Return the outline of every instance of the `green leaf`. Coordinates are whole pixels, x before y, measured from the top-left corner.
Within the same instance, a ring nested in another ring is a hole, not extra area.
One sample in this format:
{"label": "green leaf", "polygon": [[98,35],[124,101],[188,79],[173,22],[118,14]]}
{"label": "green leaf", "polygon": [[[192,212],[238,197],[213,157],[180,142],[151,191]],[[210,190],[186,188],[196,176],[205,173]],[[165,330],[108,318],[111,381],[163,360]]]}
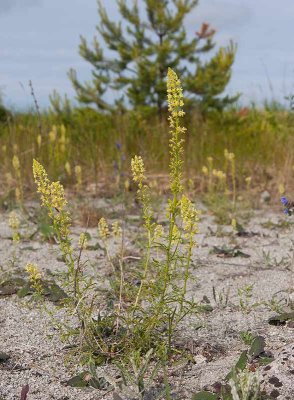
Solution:
{"label": "green leaf", "polygon": [[87,371],[85,371],[73,377],[66,382],[67,385],[73,387],[84,388],[90,386],[96,389],[103,390],[107,389],[109,387],[109,383],[102,377],[98,378]]}
{"label": "green leaf", "polygon": [[200,312],[211,312],[213,311],[213,307],[209,304],[200,304],[198,308]]}
{"label": "green leaf", "polygon": [[256,336],[253,340],[253,341],[249,350],[248,354],[254,358],[258,357],[260,354],[264,353],[265,343],[265,339],[261,336]]}
{"label": "green leaf", "polygon": [[7,361],[10,357],[9,355],[3,352],[0,352],[0,363]]}
{"label": "green leaf", "polygon": [[259,360],[259,365],[267,365],[271,363],[271,362],[275,360],[274,359],[273,357],[269,357],[265,356],[266,357],[261,357]]}
{"label": "green leaf", "polygon": [[274,316],[270,318],[269,319],[268,321],[270,325],[274,325],[277,326],[281,325],[285,325],[287,321],[294,321],[294,311],[292,312],[286,313],[282,313]]}
{"label": "green leaf", "polygon": [[34,290],[31,287],[29,283],[26,283],[24,286],[17,291],[17,296],[20,298],[24,298],[25,296],[33,294]]}
{"label": "green leaf", "polygon": [[38,251],[38,249],[33,247],[34,246],[24,246],[26,247],[22,247],[22,251],[34,251],[34,252]]}
{"label": "green leaf", "polygon": [[192,400],[218,400],[218,396],[215,394],[210,392],[206,392],[205,391],[197,393],[192,396]]}
{"label": "green leaf", "polygon": [[232,248],[228,248],[225,246],[221,247],[213,246],[213,248],[210,252],[210,253],[215,254],[219,257],[225,258],[238,257],[248,258],[251,256],[250,255],[243,252],[236,246]]}
{"label": "green leaf", "polygon": [[89,375],[90,374],[86,371],[85,371],[73,377],[66,382],[67,385],[72,387],[76,387],[83,388],[88,386],[89,385],[89,381],[87,378]]}
{"label": "green leaf", "polygon": [[247,364],[248,358],[247,350],[242,352],[236,364],[235,365],[227,375],[225,378],[225,380],[227,380],[231,379],[232,375],[233,375],[233,371],[243,371],[245,368]]}
{"label": "green leaf", "polygon": [[25,284],[25,280],[24,279],[15,277],[7,280],[0,284],[0,295],[5,296],[9,295],[16,294],[21,287]]}
{"label": "green leaf", "polygon": [[58,302],[68,297],[67,295],[61,287],[54,282],[53,281],[47,283],[46,291],[46,295],[49,300],[53,302]]}
{"label": "green leaf", "polygon": [[97,378],[97,377],[90,379],[89,384],[89,386],[93,387],[93,388],[101,390],[105,390],[109,388],[110,385],[105,378],[101,377]]}

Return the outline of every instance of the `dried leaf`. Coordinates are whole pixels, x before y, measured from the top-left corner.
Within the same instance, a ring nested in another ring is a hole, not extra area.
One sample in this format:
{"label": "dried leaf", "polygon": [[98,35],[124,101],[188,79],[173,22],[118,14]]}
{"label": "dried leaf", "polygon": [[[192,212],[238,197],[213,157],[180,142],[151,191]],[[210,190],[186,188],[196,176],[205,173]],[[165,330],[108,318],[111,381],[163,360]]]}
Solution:
{"label": "dried leaf", "polygon": [[27,395],[29,391],[29,386],[28,384],[22,387],[20,400],[27,400]]}

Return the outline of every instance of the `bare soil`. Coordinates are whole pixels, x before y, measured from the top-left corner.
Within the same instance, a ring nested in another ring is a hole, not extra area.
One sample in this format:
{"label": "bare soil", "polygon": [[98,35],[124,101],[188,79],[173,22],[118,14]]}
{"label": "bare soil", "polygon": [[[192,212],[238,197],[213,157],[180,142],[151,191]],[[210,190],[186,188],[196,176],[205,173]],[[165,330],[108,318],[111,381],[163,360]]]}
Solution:
{"label": "bare soil", "polygon": [[[190,282],[189,295],[198,301],[211,306],[211,311],[190,318],[178,332],[176,342],[190,351],[195,361],[183,364],[170,370],[173,395],[175,399],[191,399],[192,394],[204,388],[210,388],[214,383],[222,380],[236,362],[242,351],[247,347],[241,339],[240,333],[249,331],[254,335],[264,336],[266,344],[266,353],[274,358],[269,368],[259,368],[262,385],[269,399],[276,398],[282,400],[294,400],[294,334],[294,324],[290,321],[278,326],[268,324],[268,320],[280,310],[289,311],[289,304],[294,301],[293,247],[294,236],[292,223],[280,211],[274,212],[268,209],[254,211],[241,236],[236,235],[231,226],[218,226],[209,212],[204,209],[200,224],[200,232],[197,236],[198,247],[194,250],[192,273],[194,279]],[[0,352],[6,353],[10,357],[0,363],[0,400],[20,399],[21,388],[29,384],[28,400],[66,400],[81,399],[85,400],[112,399],[114,394],[90,388],[79,389],[68,386],[65,382],[80,370],[76,365],[66,364],[68,350],[53,327],[48,316],[26,297],[20,299],[16,294],[0,295]],[[0,218],[0,251],[2,268],[0,284],[7,271],[22,271],[28,262],[37,263],[45,273],[65,270],[59,256],[58,246],[41,240],[38,234],[31,239],[21,240],[16,249],[15,264],[11,264],[14,254],[7,212],[3,212]],[[137,257],[136,239],[138,235],[138,213],[131,211],[126,217],[126,245],[130,253]],[[83,255],[100,274],[107,285],[107,273],[109,266],[105,263],[103,249],[86,250]],[[114,217],[120,206],[107,199],[93,205],[103,213],[103,209]],[[37,228],[33,223],[25,222],[22,227],[22,236],[28,237]],[[79,235],[85,228],[77,222],[73,229],[74,241],[78,240]],[[92,238],[90,244],[95,245],[97,241],[96,228],[87,228]],[[48,301],[48,308],[56,309],[55,305]],[[248,297],[241,293],[247,287]],[[27,207],[33,209],[36,205],[32,204]],[[59,315],[62,319],[62,311],[58,310]],[[108,373],[113,367],[107,367]]]}

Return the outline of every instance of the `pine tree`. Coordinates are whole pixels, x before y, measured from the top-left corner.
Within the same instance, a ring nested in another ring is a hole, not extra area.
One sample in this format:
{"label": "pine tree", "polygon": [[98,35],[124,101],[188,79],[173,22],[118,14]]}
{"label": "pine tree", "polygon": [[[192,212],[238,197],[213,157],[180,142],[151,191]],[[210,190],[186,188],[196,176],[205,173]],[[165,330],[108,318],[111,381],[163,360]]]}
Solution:
{"label": "pine tree", "polygon": [[[76,70],[70,69],[69,75],[77,95],[78,101],[85,104],[95,104],[99,109],[110,110],[119,105],[123,107],[127,96],[127,103],[136,109],[145,106],[157,107],[160,114],[165,104],[165,84],[164,80],[168,67],[177,71],[182,78],[184,93],[192,102],[199,100],[203,108],[213,107],[220,108],[236,100],[236,97],[220,97],[229,81],[231,76],[231,68],[234,61],[236,47],[232,42],[226,47],[221,47],[209,61],[202,63],[200,59],[201,55],[207,53],[215,48],[213,40],[215,31],[205,22],[193,38],[189,39],[184,26],[184,18],[198,5],[198,0],[116,0],[123,22],[119,21],[111,21],[102,2],[98,0],[98,9],[100,20],[97,28],[100,38],[95,36],[92,45],[88,45],[86,39],[82,36],[79,51],[81,56],[92,65],[92,80],[83,84],[78,81]],[[119,93],[114,105],[109,104],[104,98],[104,94],[108,91],[113,91]],[[104,46],[101,45],[101,37],[104,41]],[[106,55],[104,48],[108,49]]]}

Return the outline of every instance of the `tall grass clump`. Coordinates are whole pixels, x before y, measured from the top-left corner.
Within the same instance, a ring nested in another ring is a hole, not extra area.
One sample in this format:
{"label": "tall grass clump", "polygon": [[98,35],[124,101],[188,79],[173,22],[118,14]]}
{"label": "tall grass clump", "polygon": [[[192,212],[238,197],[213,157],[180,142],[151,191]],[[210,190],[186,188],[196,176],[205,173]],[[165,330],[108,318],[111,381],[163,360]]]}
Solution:
{"label": "tall grass clump", "polygon": [[[57,323],[65,339],[74,340],[77,355],[83,362],[91,360],[97,363],[125,358],[132,352],[136,351],[143,355],[152,349],[154,356],[167,361],[174,350],[175,333],[185,317],[198,309],[193,299],[187,299],[188,286],[195,236],[198,231],[198,212],[193,204],[183,192],[183,165],[185,129],[182,122],[184,116],[183,105],[183,95],[180,81],[175,72],[169,68],[167,79],[167,85],[169,120],[169,180],[170,196],[166,208],[167,225],[163,226],[155,223],[150,192],[150,186],[146,177],[145,165],[142,156],[134,156],[131,162],[132,177],[137,187],[137,197],[142,207],[143,228],[145,232],[144,253],[143,261],[135,266],[131,282],[124,263],[124,249],[123,240],[117,256],[118,263],[113,262],[114,256],[108,242],[113,237],[122,238],[122,230],[119,223],[115,222],[111,229],[106,218],[101,218],[98,225],[99,236],[103,243],[108,261],[112,265],[111,280],[118,284],[112,284],[108,290],[100,290],[101,278],[90,272],[81,256],[87,244],[87,235],[82,233],[77,248],[73,245],[71,233],[71,216],[68,209],[63,186],[58,182],[51,182],[44,167],[34,159],[33,168],[34,177],[43,207],[47,209],[66,268],[63,284],[68,296],[63,303],[66,319]],[[136,286],[132,284],[133,280],[140,283]]]}

